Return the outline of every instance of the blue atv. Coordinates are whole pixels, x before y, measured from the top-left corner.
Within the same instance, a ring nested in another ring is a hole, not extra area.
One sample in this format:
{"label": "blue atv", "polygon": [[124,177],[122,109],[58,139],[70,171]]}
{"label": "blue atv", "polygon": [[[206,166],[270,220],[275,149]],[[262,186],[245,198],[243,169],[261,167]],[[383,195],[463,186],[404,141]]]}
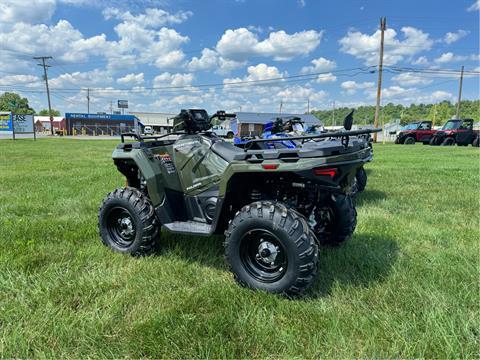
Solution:
{"label": "blue atv", "polygon": [[[290,138],[295,136],[314,135],[306,133],[303,126],[303,122],[300,118],[291,116],[289,117],[279,117],[265,124],[263,128],[263,131],[259,138],[262,139],[267,139]],[[256,145],[264,149],[270,149],[289,148],[294,149],[299,145],[293,140],[284,140],[282,141],[263,142]],[[243,147],[243,145],[254,138],[250,137],[237,137],[234,138],[234,143],[236,146]]]}
{"label": "blue atv", "polygon": [[[282,141],[260,142],[254,144],[259,149],[275,149],[286,148],[293,149],[299,146],[297,142],[296,137],[314,136],[327,133],[322,126],[316,125],[311,125],[305,129],[304,122],[298,117],[291,116],[287,117],[279,117],[265,124],[260,139],[271,139],[286,138]],[[351,195],[354,196],[365,189],[367,182],[367,174],[363,166],[358,169],[350,190]],[[242,148],[251,140],[256,139],[253,137],[237,137],[234,138],[234,145]],[[317,142],[322,142],[326,140],[325,138],[315,138],[307,141],[312,143],[312,146],[322,146]],[[360,134],[357,138],[367,141],[370,147],[372,147],[370,133],[366,136]],[[346,117],[345,121],[353,122],[353,109]]]}

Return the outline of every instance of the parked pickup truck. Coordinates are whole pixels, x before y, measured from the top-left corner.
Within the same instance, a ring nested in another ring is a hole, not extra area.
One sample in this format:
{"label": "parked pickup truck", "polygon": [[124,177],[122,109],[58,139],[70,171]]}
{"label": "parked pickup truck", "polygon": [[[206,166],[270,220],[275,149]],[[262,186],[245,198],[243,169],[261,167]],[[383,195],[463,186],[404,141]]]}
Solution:
{"label": "parked pickup truck", "polygon": [[449,146],[456,144],[460,146],[467,146],[470,144],[477,147],[479,146],[479,130],[473,130],[473,119],[453,119],[447,121],[441,130],[437,131],[431,139],[430,141],[430,145],[434,145]]}
{"label": "parked pickup truck", "polygon": [[432,129],[432,121],[416,121],[408,124],[404,126],[398,134],[395,143],[398,144],[414,144],[417,142],[421,142],[424,144],[429,144],[431,138],[436,132],[436,130]]}

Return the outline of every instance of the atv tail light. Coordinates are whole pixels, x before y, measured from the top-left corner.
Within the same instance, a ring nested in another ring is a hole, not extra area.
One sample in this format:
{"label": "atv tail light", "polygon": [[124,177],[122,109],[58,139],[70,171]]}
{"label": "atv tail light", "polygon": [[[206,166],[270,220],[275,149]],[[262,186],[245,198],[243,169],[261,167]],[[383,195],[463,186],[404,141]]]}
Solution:
{"label": "atv tail light", "polygon": [[318,176],[328,176],[332,179],[337,175],[338,171],[338,169],[336,168],[318,168],[314,169],[314,174]]}
{"label": "atv tail light", "polygon": [[275,170],[277,169],[279,165],[277,164],[266,164],[262,165],[262,168],[266,170]]}

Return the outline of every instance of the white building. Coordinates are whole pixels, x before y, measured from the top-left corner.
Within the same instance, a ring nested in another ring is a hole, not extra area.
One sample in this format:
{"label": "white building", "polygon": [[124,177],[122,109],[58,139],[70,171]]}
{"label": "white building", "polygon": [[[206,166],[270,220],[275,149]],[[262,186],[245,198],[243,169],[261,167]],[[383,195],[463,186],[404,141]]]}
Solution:
{"label": "white building", "polygon": [[129,112],[129,114],[137,117],[141,123],[145,126],[151,126],[156,132],[161,133],[166,133],[167,131],[172,129],[173,125],[173,118],[178,114],[166,113],[142,112]]}

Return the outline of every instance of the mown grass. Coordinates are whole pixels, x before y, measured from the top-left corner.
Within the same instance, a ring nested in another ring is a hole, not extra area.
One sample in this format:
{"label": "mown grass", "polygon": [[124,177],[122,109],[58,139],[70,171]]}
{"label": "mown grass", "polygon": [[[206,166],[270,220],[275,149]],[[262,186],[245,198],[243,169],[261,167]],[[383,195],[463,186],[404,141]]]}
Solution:
{"label": "mown grass", "polygon": [[58,357],[243,358],[247,357],[280,358],[424,357],[433,358],[478,358],[480,341],[479,312],[479,214],[480,152],[475,148],[376,145],[374,162],[368,165],[369,181],[367,189],[358,200],[358,226],[354,238],[341,248],[321,248],[319,281],[306,298],[293,301],[265,293],[250,291],[236,286],[224,262],[221,237],[201,238],[163,234],[161,253],[157,256],[136,259],[114,254],[100,243],[96,226],[98,205],[105,194],[125,183],[109,159],[114,141],[41,140],[0,141],[0,357]]}

